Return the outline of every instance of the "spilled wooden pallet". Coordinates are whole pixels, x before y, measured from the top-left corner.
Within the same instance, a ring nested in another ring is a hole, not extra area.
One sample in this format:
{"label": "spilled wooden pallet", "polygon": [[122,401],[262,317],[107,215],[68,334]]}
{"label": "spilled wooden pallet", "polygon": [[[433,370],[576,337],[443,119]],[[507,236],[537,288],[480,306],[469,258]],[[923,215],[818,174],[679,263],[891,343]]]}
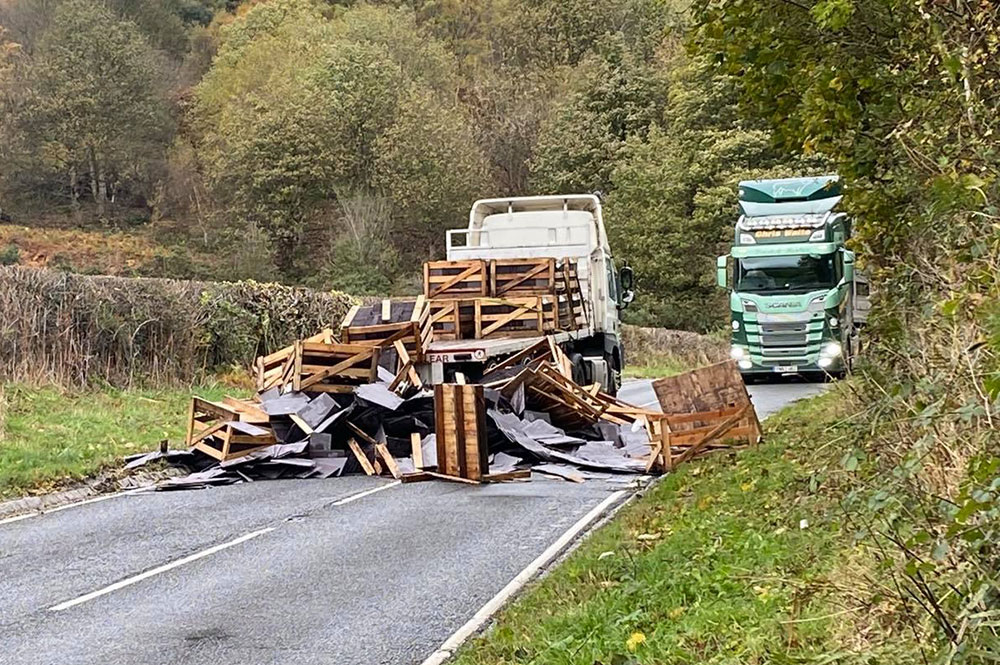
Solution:
{"label": "spilled wooden pallet", "polygon": [[186,444],[220,461],[227,461],[267,447],[276,443],[274,432],[267,424],[269,420],[265,414],[250,403],[227,404],[214,402],[195,396],[190,402]]}
{"label": "spilled wooden pallet", "polygon": [[649,418],[656,443],[654,454],[654,466],[665,471],[693,458],[715,450],[756,445],[762,439],[763,431],[745,384],[734,361],[727,361],[671,377],[655,380],[653,386],[663,413]]}
{"label": "spilled wooden pallet", "polygon": [[427,299],[422,295],[413,300],[393,300],[385,299],[380,302],[365,306],[354,306],[345,317],[341,325],[341,338],[344,343],[388,348],[392,348],[398,340],[402,343],[410,357],[416,362],[420,362],[432,338],[431,308]]}
{"label": "spilled wooden pallet", "polygon": [[438,473],[475,482],[481,481],[489,472],[487,429],[486,423],[484,390],[482,385],[439,384],[434,387],[434,402]]}
{"label": "spilled wooden pallet", "polygon": [[[290,345],[268,355],[259,357],[255,360],[254,365],[255,384],[258,391],[262,391],[284,385],[292,380],[295,360],[295,345]],[[332,329],[327,328],[316,334],[300,341],[311,343],[319,343],[332,344],[334,341]]]}

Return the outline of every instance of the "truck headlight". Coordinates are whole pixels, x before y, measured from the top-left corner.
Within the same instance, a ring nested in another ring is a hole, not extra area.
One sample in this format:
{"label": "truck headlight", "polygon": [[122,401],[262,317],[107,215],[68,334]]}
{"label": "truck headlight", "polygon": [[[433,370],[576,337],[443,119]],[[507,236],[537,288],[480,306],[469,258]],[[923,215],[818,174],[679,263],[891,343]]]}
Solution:
{"label": "truck headlight", "polygon": [[738,320],[734,320],[730,323],[733,331],[738,331],[740,328],[740,324]]}
{"label": "truck headlight", "polygon": [[740,233],[739,238],[739,243],[745,245],[756,244],[756,241],[753,235],[746,233]]}
{"label": "truck headlight", "polygon": [[820,357],[817,363],[819,367],[824,369],[832,365],[835,359],[832,357]]}
{"label": "truck headlight", "polygon": [[731,345],[730,356],[733,360],[739,361],[748,359],[749,354],[746,348],[741,346],[735,345]]}
{"label": "truck headlight", "polygon": [[836,317],[830,317],[828,322],[829,322],[830,327],[834,328],[838,326],[839,324],[839,319]]}
{"label": "truck headlight", "polygon": [[826,232],[824,228],[819,230],[815,231],[811,234],[809,238],[809,242],[814,242],[826,240],[825,239]]}
{"label": "truck headlight", "polygon": [[829,342],[823,346],[820,353],[821,357],[832,359],[838,357],[842,354],[842,345],[838,342]]}

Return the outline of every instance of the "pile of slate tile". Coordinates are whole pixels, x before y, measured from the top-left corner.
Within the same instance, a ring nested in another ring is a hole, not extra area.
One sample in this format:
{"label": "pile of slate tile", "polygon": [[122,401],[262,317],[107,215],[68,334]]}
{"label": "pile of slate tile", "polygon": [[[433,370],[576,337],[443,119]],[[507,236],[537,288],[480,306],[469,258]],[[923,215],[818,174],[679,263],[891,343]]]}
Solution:
{"label": "pile of slate tile", "polygon": [[[195,396],[191,401],[185,451],[164,450],[128,458],[126,468],[136,468],[157,460],[189,469],[191,474],[163,481],[157,488],[166,490],[285,478],[326,478],[348,474],[388,475],[406,482],[435,479],[474,483],[524,479],[533,472],[580,483],[594,474],[639,474],[669,470],[673,464],[712,450],[755,442],[760,436],[750,401],[702,412],[665,414],[634,407],[602,392],[598,385],[581,386],[572,381],[571,363],[549,336],[499,363],[472,385],[457,373],[447,385],[424,387],[415,371],[412,358],[420,349],[405,349],[404,340],[419,334],[419,325],[365,346],[336,344],[328,330],[256,362],[258,392],[250,398],[227,397],[218,403]],[[733,382],[729,374],[713,367],[685,379],[684,390],[702,393],[706,377]],[[736,371],[739,388],[735,395],[746,394]]]}

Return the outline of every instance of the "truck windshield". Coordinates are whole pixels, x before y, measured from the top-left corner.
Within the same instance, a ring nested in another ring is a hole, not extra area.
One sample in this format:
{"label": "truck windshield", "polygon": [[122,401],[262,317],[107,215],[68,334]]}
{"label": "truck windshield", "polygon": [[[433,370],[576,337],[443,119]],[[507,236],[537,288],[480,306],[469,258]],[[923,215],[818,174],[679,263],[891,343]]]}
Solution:
{"label": "truck windshield", "polygon": [[737,290],[748,292],[774,292],[805,291],[835,286],[837,282],[834,255],[830,254],[817,257],[804,255],[758,257],[740,259],[737,268]]}

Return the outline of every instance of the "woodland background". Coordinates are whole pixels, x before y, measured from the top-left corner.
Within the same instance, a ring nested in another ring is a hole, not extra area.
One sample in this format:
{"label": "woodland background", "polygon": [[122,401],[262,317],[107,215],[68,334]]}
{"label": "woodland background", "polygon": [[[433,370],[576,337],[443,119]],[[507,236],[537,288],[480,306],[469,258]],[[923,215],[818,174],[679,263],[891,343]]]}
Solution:
{"label": "woodland background", "polygon": [[464,226],[470,204],[476,197],[599,191],[605,196],[607,225],[616,257],[635,266],[641,297],[627,315],[633,323],[704,331],[725,324],[724,296],[714,287],[714,257],[725,250],[736,214],[735,186],[739,178],[821,172],[826,163],[776,144],[764,119],[738,116],[737,76],[715,67],[713,58],[684,48],[693,19],[684,0],[442,0],[360,3],[313,0],[1,0],[0,22],[0,205],[10,224],[0,228],[0,260],[86,272],[201,279],[252,279],[337,289],[356,294],[411,293],[418,289],[420,262],[443,257],[444,230]]}

